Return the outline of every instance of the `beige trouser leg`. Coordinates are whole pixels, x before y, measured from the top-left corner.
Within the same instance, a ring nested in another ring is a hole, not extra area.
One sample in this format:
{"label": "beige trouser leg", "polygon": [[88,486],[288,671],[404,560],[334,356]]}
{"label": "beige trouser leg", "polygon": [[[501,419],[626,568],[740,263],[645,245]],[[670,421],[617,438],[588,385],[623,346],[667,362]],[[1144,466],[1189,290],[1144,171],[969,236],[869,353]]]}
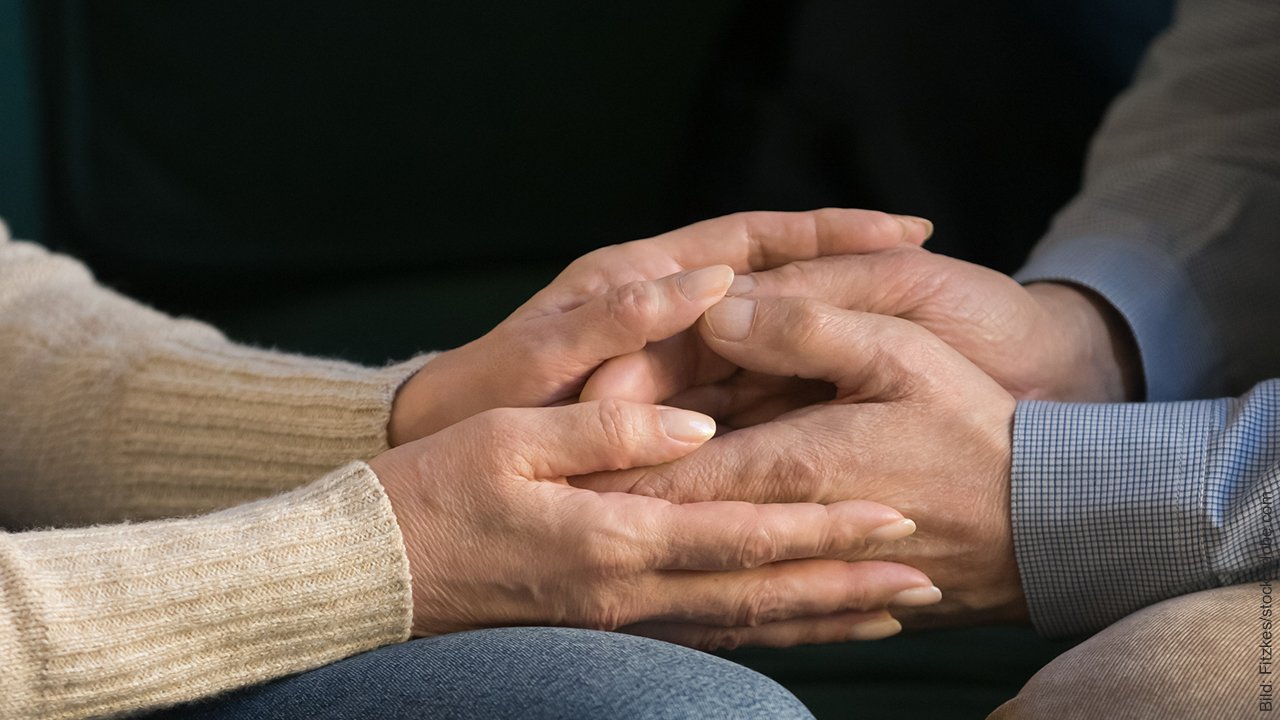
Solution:
{"label": "beige trouser leg", "polygon": [[1024,686],[1019,695],[996,710],[988,719],[1007,720],[1018,718],[1165,718],[1219,720],[1226,718],[1280,718],[1280,653],[1273,658],[1272,649],[1280,646],[1280,580],[1205,591],[1165,601],[1128,616],[1046,665]]}

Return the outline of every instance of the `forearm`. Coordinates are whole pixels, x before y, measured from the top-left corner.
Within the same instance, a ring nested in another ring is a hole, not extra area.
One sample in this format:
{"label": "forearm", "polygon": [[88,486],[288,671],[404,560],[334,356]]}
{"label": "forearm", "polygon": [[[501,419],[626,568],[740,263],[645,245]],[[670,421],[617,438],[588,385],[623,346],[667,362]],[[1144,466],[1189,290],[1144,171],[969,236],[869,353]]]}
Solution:
{"label": "forearm", "polygon": [[1078,196],[1061,212],[1017,279],[1064,281],[1087,287],[1106,299],[1126,318],[1140,350],[1148,400],[1175,400],[1237,393],[1266,378],[1280,375],[1280,345],[1258,341],[1280,322],[1280,295],[1273,277],[1280,255],[1275,229],[1280,223],[1280,41],[1280,4],[1258,0],[1183,0],[1174,27],[1152,47],[1132,88],[1114,103],[1091,148],[1084,185]]}
{"label": "forearm", "polygon": [[1020,404],[1015,419],[1011,502],[1015,548],[1033,623],[1048,636],[1093,632],[1146,605],[1194,591],[1276,576],[1280,569],[1275,505],[1280,502],[1280,381],[1268,381],[1239,399],[1171,403],[1094,405],[1029,402]]}
{"label": "forearm", "polygon": [[255,349],[230,343],[209,325],[167,317],[95,284],[82,265],[29,244],[0,240],[0,428],[0,483],[5,501],[0,504],[0,525],[13,529],[147,519],[205,512],[264,497],[300,485],[352,459],[371,457],[385,448],[388,418],[395,390],[424,360],[382,370]]}
{"label": "forearm", "polygon": [[0,717],[81,718],[174,704],[297,672],[409,637],[411,602],[408,563],[396,519],[376,477],[365,464],[357,462],[293,492],[203,517],[128,525],[0,535],[0,654],[6,669],[0,676]]}

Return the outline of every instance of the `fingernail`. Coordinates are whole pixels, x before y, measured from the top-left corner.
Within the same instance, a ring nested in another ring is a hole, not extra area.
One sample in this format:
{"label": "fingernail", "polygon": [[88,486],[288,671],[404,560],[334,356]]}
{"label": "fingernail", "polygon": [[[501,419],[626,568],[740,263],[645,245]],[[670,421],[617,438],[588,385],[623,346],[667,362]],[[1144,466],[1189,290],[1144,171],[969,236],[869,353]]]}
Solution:
{"label": "fingernail", "polygon": [[660,416],[662,425],[665,433],[673,439],[683,442],[694,443],[703,442],[711,438],[715,432],[715,423],[713,419],[703,414],[685,410],[671,408],[660,410]]}
{"label": "fingernail", "polygon": [[849,636],[851,640],[876,640],[886,638],[899,633],[902,628],[901,624],[898,620],[890,618],[882,618],[857,624],[852,628]]}
{"label": "fingernail", "polygon": [[915,532],[916,526],[912,520],[903,518],[881,526],[870,532],[865,539],[866,543],[870,544],[891,542],[907,537]]}
{"label": "fingernail", "polygon": [[706,313],[707,323],[713,335],[721,340],[732,341],[740,341],[746,339],[750,333],[753,324],[757,306],[757,301],[753,299],[727,297],[709,309]]}
{"label": "fingernail", "polygon": [[727,266],[720,265],[700,269],[683,274],[677,278],[677,283],[683,295],[692,302],[722,295],[734,278],[732,269]]}
{"label": "fingernail", "polygon": [[934,226],[932,222],[924,218],[913,216],[897,215],[898,220],[916,224],[924,229],[924,240],[930,239],[934,231]]}
{"label": "fingernail", "polygon": [[942,597],[942,593],[940,589],[933,585],[922,587],[914,587],[900,591],[890,599],[889,605],[895,607],[920,607],[934,604],[940,601]]}
{"label": "fingernail", "polygon": [[752,291],[757,287],[758,283],[757,279],[751,274],[736,275],[730,285],[726,295],[730,296],[734,296],[746,294]]}

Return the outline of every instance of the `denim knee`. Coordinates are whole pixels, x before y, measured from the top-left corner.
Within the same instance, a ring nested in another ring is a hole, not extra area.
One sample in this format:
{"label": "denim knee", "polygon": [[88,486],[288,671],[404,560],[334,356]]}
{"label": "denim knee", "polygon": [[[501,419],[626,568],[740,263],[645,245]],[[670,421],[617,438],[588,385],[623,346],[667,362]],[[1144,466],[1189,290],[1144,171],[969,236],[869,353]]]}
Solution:
{"label": "denim knee", "polygon": [[[397,720],[436,718],[530,719],[575,718],[765,718],[786,720],[813,717],[794,696],[765,676],[715,656],[653,640],[614,633],[561,628],[504,628],[452,634],[386,647],[301,674],[172,710],[174,717],[219,720],[225,718],[321,720],[344,718],[387,718]],[[171,716],[163,712],[150,720]]]}

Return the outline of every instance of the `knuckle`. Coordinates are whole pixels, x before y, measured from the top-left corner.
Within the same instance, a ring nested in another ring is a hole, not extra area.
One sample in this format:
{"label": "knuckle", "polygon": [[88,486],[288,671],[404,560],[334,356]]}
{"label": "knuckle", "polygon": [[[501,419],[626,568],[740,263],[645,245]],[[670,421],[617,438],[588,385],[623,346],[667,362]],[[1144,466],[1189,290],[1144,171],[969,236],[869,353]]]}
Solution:
{"label": "knuckle", "polygon": [[763,582],[753,589],[744,599],[741,603],[736,625],[744,627],[756,627],[781,619],[784,600],[775,583],[771,582]]}
{"label": "knuckle", "polygon": [[744,538],[739,550],[738,565],[747,569],[756,568],[777,561],[779,549],[777,540],[768,528],[756,521]]}
{"label": "knuckle", "polygon": [[903,223],[890,214],[878,211],[873,211],[868,214],[867,219],[869,234],[887,242],[902,240],[906,234],[906,228]]}
{"label": "knuckle", "polygon": [[625,465],[636,443],[635,439],[639,429],[638,419],[634,413],[628,411],[630,407],[615,399],[605,399],[598,402],[596,410],[597,420],[605,446],[610,455],[610,460],[616,465]]}
{"label": "knuckle", "polygon": [[745,245],[748,264],[751,269],[760,269],[772,267],[768,244],[763,242],[760,230],[760,224],[767,222],[766,213],[761,211],[745,211],[736,213],[728,217],[728,221],[733,227],[737,227]]}
{"label": "knuckle", "polygon": [[787,313],[786,332],[791,343],[798,347],[823,337],[829,330],[834,318],[818,302],[808,299],[789,302]]}
{"label": "knuckle", "polygon": [[772,477],[779,481],[786,495],[785,499],[792,502],[813,502],[819,500],[824,494],[825,465],[812,451],[808,445],[800,444],[791,447],[787,452],[779,454],[773,461],[773,470]]}
{"label": "knuckle", "polygon": [[645,571],[643,554],[638,551],[643,540],[634,533],[625,522],[613,515],[603,515],[596,518],[580,533],[576,560],[585,578],[601,589],[608,588],[612,582],[633,580],[636,573]]}
{"label": "knuckle", "polygon": [[630,622],[629,614],[623,602],[613,596],[597,596],[583,611],[578,623],[582,627],[589,629],[607,631],[614,631]]}
{"label": "knuckle", "polygon": [[606,307],[608,316],[623,327],[633,327],[646,324],[661,313],[662,299],[656,287],[650,283],[637,281],[623,285],[607,296]]}
{"label": "knuckle", "polygon": [[679,498],[673,498],[671,490],[674,486],[667,474],[655,469],[644,469],[639,475],[628,491],[629,494],[666,499],[677,503]]}
{"label": "knuckle", "polygon": [[950,273],[946,272],[946,266],[939,262],[941,257],[915,246],[903,246],[886,252],[887,273],[889,277],[896,278],[894,290],[906,309],[912,309],[943,293],[950,279]]}
{"label": "knuckle", "polygon": [[520,430],[524,419],[523,414],[518,410],[510,408],[498,408],[484,411],[472,417],[469,421],[468,435],[482,447],[491,449],[493,457],[507,457],[519,452],[523,447],[523,434]]}
{"label": "knuckle", "polygon": [[739,628],[713,628],[706,631],[695,644],[698,648],[709,652],[735,650],[743,644],[744,639],[744,631]]}
{"label": "knuckle", "polygon": [[898,396],[908,396],[917,394],[930,375],[929,368],[947,367],[943,358],[938,357],[937,349],[916,331],[917,326],[904,321],[885,324],[876,331],[872,361],[877,369],[882,391],[889,391]]}
{"label": "knuckle", "polygon": [[849,590],[846,595],[846,606],[852,609],[866,611],[876,609],[884,604],[878,601],[866,583],[860,582],[856,582]]}

